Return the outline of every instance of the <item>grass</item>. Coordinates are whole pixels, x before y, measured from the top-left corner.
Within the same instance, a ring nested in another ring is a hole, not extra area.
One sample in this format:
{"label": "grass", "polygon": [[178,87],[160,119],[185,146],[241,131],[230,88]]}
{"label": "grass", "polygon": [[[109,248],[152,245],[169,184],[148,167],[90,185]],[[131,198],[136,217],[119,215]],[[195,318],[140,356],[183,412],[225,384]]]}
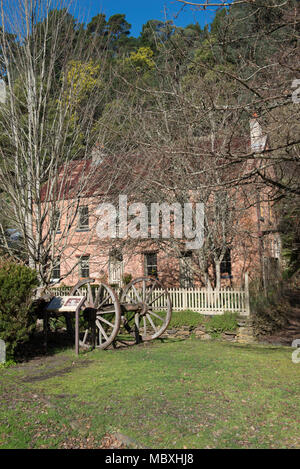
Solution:
{"label": "grass", "polygon": [[[189,326],[190,328],[194,328],[198,326],[204,325],[206,321],[205,316],[202,315],[196,312],[188,310],[184,310],[186,311],[173,311],[172,314],[171,322],[170,323],[169,328],[175,327]],[[162,312],[159,313],[162,314]]]}
{"label": "grass", "polygon": [[70,349],[48,357],[0,370],[1,389],[0,394],[0,448],[27,448],[100,447],[104,435],[120,432],[136,440],[142,446],[152,448],[300,448],[299,424],[300,364],[293,364],[291,358],[291,349],[282,347],[243,345],[215,341],[203,342],[196,339],[182,341],[170,340],[115,350],[89,352],[76,359]]}

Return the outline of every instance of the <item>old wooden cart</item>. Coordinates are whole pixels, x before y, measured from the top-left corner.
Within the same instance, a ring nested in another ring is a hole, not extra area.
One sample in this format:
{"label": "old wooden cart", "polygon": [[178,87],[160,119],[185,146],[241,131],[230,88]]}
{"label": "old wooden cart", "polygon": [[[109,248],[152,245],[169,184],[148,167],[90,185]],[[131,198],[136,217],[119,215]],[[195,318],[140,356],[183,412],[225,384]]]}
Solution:
{"label": "old wooden cart", "polygon": [[[171,319],[172,309],[171,301],[168,291],[158,279],[151,277],[140,277],[129,283],[119,294],[109,285],[102,283],[96,288],[93,284],[95,279],[86,279],[77,283],[69,294],[72,298],[84,294],[85,300],[80,308],[83,314],[81,321],[81,331],[76,327],[77,341],[81,346],[86,348],[95,347],[99,349],[105,349],[111,345],[116,346],[116,343],[130,344],[155,339],[161,336],[167,328]],[[70,325],[70,316],[65,315]]]}

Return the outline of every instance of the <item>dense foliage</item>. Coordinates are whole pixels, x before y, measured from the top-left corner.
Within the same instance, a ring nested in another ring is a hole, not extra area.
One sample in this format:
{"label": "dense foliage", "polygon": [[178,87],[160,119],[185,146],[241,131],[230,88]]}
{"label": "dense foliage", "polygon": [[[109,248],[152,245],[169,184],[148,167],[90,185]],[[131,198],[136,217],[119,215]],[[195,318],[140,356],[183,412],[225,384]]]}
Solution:
{"label": "dense foliage", "polygon": [[14,351],[17,346],[27,340],[35,325],[35,320],[31,308],[33,291],[38,285],[37,273],[24,265],[15,263],[11,261],[2,261],[0,265],[0,338],[5,341],[7,350],[7,358],[13,357]]}

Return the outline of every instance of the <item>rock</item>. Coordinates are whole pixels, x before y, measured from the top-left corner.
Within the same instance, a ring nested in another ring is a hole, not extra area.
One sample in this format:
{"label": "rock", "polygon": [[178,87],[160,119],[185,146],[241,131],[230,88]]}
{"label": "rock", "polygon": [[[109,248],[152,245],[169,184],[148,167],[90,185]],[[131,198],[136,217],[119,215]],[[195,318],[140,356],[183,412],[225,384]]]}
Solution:
{"label": "rock", "polygon": [[236,341],[241,344],[253,344],[257,342],[253,339],[248,338],[244,338],[238,337]]}
{"label": "rock", "polygon": [[238,334],[231,332],[224,332],[223,334],[222,332],[221,338],[225,340],[233,342],[234,341],[236,341],[236,335]]}
{"label": "rock", "polygon": [[239,327],[245,327],[247,324],[247,319],[239,319],[237,323]]}
{"label": "rock", "polygon": [[179,336],[186,337],[190,336],[190,331],[188,330],[179,330],[176,334],[176,336]]}
{"label": "rock", "polygon": [[212,338],[213,337],[209,334],[206,333],[198,337],[202,340],[211,340]]}
{"label": "rock", "polygon": [[171,329],[169,330],[168,330],[165,332],[169,335],[174,335],[179,331],[172,329],[174,330]]}
{"label": "rock", "polygon": [[246,326],[244,327],[240,327],[238,331],[236,339],[237,339],[237,342],[242,343],[246,343],[244,344],[251,343],[255,343],[256,341],[255,336],[254,338],[253,328],[250,326]]}

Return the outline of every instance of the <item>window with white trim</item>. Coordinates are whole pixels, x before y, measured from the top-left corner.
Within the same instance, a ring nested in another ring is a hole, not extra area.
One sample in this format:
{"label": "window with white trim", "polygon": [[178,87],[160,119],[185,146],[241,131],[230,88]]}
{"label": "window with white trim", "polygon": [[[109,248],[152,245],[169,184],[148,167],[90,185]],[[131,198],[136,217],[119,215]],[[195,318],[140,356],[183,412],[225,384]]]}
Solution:
{"label": "window with white trim", "polygon": [[223,278],[229,277],[230,278],[232,274],[231,252],[230,248],[226,248],[226,250],[223,258],[220,265],[220,272]]}
{"label": "window with white trim", "polygon": [[78,229],[81,230],[89,230],[89,210],[88,206],[83,206],[79,207],[79,216]]}
{"label": "window with white trim", "polygon": [[157,264],[157,253],[154,252],[144,253],[145,265],[145,274],[146,276],[150,276],[157,277],[158,273]]}
{"label": "window with white trim", "polygon": [[61,218],[61,214],[59,210],[55,210],[53,217],[53,228],[54,232],[59,233],[61,233],[60,224]]}
{"label": "window with white trim", "polygon": [[88,256],[83,256],[80,258],[79,265],[79,274],[80,278],[89,278],[90,273],[89,264],[90,257]]}
{"label": "window with white trim", "polygon": [[192,254],[189,252],[182,254],[179,261],[180,265],[180,287],[185,288],[193,288],[194,284],[194,273],[192,267]]}
{"label": "window with white trim", "polygon": [[109,257],[109,283],[112,284],[116,284],[121,285],[123,273],[123,257],[122,253],[118,250],[114,250],[110,252]]}
{"label": "window with white trim", "polygon": [[60,257],[56,257],[54,260],[53,265],[52,276],[51,281],[54,282],[60,280],[61,276],[61,272]]}

